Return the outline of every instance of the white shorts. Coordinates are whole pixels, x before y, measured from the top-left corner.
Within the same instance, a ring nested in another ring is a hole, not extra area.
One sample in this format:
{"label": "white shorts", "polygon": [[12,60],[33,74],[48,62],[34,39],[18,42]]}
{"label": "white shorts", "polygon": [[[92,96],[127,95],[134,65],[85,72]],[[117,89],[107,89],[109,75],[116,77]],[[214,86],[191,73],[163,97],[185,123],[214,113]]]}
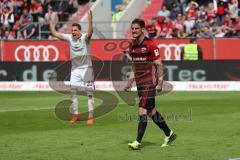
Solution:
{"label": "white shorts", "polygon": [[88,67],[84,68],[78,68],[71,71],[70,84],[72,86],[78,88],[78,89],[87,91],[92,90],[92,92],[95,88],[94,86],[93,71],[92,67]]}

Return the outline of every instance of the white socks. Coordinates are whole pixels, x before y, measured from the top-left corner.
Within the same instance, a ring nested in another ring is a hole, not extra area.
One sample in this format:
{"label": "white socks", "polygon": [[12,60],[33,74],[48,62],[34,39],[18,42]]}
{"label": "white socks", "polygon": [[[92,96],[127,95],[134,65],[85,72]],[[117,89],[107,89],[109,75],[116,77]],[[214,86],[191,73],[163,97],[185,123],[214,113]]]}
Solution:
{"label": "white socks", "polygon": [[72,97],[73,105],[73,114],[78,114],[78,100],[77,95],[73,95]]}
{"label": "white socks", "polygon": [[94,102],[93,97],[88,97],[88,115],[89,113],[88,118],[93,118]]}
{"label": "white socks", "polygon": [[[90,98],[88,95],[88,118],[93,118],[94,106],[94,100],[92,96]],[[78,114],[79,113],[78,110],[78,100],[77,95],[73,95],[72,97],[73,105],[72,104],[73,108],[73,114]]]}

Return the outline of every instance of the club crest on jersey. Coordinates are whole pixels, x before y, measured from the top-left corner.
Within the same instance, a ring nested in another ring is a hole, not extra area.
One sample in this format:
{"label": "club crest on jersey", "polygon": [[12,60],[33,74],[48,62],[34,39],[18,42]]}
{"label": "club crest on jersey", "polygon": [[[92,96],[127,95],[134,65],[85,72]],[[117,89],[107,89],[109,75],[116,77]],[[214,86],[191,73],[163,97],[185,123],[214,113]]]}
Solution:
{"label": "club crest on jersey", "polygon": [[141,52],[144,53],[146,53],[146,47],[142,47],[144,48],[141,48]]}

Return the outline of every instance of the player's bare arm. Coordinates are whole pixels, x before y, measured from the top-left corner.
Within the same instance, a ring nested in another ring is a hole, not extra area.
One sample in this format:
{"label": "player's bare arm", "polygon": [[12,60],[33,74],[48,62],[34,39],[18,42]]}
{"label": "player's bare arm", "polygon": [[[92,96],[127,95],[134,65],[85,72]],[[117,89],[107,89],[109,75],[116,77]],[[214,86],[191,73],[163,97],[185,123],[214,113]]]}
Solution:
{"label": "player's bare arm", "polygon": [[93,33],[93,21],[92,23],[93,19],[93,15],[91,9],[88,13],[88,25],[87,38],[88,42],[90,40]]}
{"label": "player's bare arm", "polygon": [[157,71],[158,75],[158,84],[157,88],[156,88],[158,92],[161,92],[162,91],[163,81],[163,75],[164,77],[163,72],[163,65],[161,59],[158,59],[154,61],[154,63],[156,66]]}
{"label": "player's bare arm", "polygon": [[[124,88],[124,91],[129,92],[131,91],[132,85],[135,79],[134,78],[134,72],[131,72],[129,76],[127,84]],[[129,61],[132,61],[132,59],[130,55],[129,56],[130,52],[129,54],[129,49],[126,49],[124,52],[125,55]]]}
{"label": "player's bare arm", "polygon": [[55,28],[55,26],[52,22],[51,19],[51,15],[50,13],[48,19],[50,30],[53,36],[56,37],[61,40],[64,40],[64,38],[61,33],[57,32]]}
{"label": "player's bare arm", "polygon": [[135,79],[134,78],[134,72],[131,72],[126,86],[124,87],[124,91],[128,92],[131,91],[132,85]]}

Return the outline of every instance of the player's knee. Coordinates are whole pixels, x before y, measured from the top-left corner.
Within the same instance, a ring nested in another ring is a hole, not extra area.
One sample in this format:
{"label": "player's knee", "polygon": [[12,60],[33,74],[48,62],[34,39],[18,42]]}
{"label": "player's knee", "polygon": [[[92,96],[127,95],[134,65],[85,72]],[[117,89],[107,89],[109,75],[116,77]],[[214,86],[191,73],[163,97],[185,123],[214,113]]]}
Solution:
{"label": "player's knee", "polygon": [[151,116],[155,115],[156,113],[156,109],[154,108],[149,110],[148,111],[148,115]]}
{"label": "player's knee", "polygon": [[94,83],[92,82],[86,82],[85,85],[86,88],[85,88],[87,92],[93,92],[95,89]]}
{"label": "player's knee", "polygon": [[140,107],[139,110],[139,115],[147,115],[147,110],[144,108]]}
{"label": "player's knee", "polygon": [[156,114],[156,110],[157,109],[153,108],[151,114],[154,115]]}

